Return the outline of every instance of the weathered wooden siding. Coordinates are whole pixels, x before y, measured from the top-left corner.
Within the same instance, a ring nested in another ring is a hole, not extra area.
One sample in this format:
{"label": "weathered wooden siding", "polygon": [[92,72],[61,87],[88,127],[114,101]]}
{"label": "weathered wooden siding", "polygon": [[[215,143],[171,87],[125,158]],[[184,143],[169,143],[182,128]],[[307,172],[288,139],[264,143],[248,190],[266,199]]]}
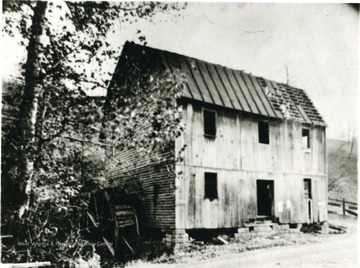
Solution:
{"label": "weathered wooden siding", "polygon": [[[245,221],[256,216],[257,212],[256,195],[256,180],[274,180],[275,202],[275,217],[279,217],[281,222],[292,223],[307,222],[307,205],[304,195],[303,178],[312,178],[313,206],[313,221],[323,221],[327,219],[326,206],[327,198],[326,193],[327,189],[325,139],[325,127],[308,126],[292,121],[273,120],[269,121],[270,135],[270,144],[259,144],[258,139],[258,123],[259,117],[209,106],[207,109],[216,110],[217,114],[216,118],[217,134],[215,139],[205,137],[203,131],[203,115],[201,106],[189,103],[184,105],[184,122],[186,126],[185,132],[176,142],[175,154],[186,144],[186,148],[183,153],[183,161],[176,164],[177,179],[176,208],[176,228],[211,228],[240,226]],[[210,201],[204,198],[204,172],[216,172],[218,176],[218,200]],[[311,150],[302,149],[302,127],[308,127],[310,131]]]}
{"label": "weathered wooden siding", "polygon": [[116,161],[108,161],[106,171],[107,185],[113,187],[121,187],[125,189],[131,197],[137,200],[138,204],[138,213],[141,220],[141,224],[145,227],[158,228],[174,228],[175,224],[175,195],[174,154],[174,146],[168,146],[170,147],[159,151],[152,152],[152,157],[157,156],[157,160],[153,160],[147,155],[141,155],[135,150],[129,150],[118,153],[115,157]]}

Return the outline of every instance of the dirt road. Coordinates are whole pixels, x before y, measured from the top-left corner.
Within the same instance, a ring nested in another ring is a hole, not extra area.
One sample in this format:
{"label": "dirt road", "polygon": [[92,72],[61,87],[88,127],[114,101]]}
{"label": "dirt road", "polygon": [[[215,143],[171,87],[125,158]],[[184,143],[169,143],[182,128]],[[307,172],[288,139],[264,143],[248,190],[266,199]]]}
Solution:
{"label": "dirt road", "polygon": [[353,268],[360,267],[360,263],[357,262],[358,251],[356,229],[357,222],[353,219],[345,220],[340,217],[335,215],[331,215],[331,222],[340,225],[347,226],[348,232],[344,234],[332,235],[324,239],[321,243],[300,245],[285,247],[279,247],[256,250],[242,253],[222,259],[220,258],[203,261],[195,264],[179,264],[166,267],[189,267],[198,268],[202,267],[211,268],[225,268],[229,267],[234,268],[240,267],[253,268],[271,268],[275,267],[298,268],[326,268],[330,267],[345,268]]}
{"label": "dirt road", "polygon": [[332,239],[323,243],[317,244],[310,244],[298,246],[282,247],[276,248],[262,249],[243,253],[223,259],[213,259],[189,265],[190,264],[182,264],[166,266],[167,267],[200,267],[213,268],[217,267],[221,268],[230,267],[254,267],[258,268],[262,267],[266,268],[279,267],[309,268],[338,267],[345,268],[356,267],[357,259],[357,245],[356,237],[352,236],[343,236],[342,239]]}
{"label": "dirt road", "polygon": [[193,263],[169,264],[148,264],[144,267],[171,268],[186,268],[190,267],[195,268],[225,268],[229,267],[234,268],[240,267],[253,268],[271,268],[275,267],[292,268],[341,268],[357,268],[357,241],[355,234],[345,234],[343,235],[335,235],[331,238],[327,239],[321,243],[269,248],[245,252],[223,258],[215,258]]}
{"label": "dirt road", "polygon": [[356,219],[344,219],[338,216],[331,215],[331,223],[347,227],[347,233],[343,234],[337,234],[321,236],[318,243],[312,243],[282,247],[276,247],[260,249],[223,256],[218,256],[214,258],[209,258],[205,260],[199,260],[197,257],[184,260],[185,262],[174,264],[159,264],[141,263],[143,266],[131,266],[131,267],[182,268],[186,268],[190,267],[195,268],[235,268],[239,267],[250,268],[271,268],[275,267],[290,268],[326,268],[330,267],[345,268],[352,268],[360,267],[360,262],[358,266],[357,258],[358,254],[356,228],[357,230],[357,223]]}

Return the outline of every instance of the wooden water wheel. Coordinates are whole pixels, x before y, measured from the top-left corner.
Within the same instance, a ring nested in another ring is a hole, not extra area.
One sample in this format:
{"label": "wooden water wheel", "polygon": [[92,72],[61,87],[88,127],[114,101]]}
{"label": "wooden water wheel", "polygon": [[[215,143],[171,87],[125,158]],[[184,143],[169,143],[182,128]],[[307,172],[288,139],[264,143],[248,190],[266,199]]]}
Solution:
{"label": "wooden water wheel", "polygon": [[98,253],[108,255],[117,258],[135,255],[138,251],[139,245],[139,228],[138,219],[134,204],[124,191],[120,189],[115,189],[109,188],[97,191],[91,198],[87,215],[88,229],[90,232],[91,239],[95,242]]}

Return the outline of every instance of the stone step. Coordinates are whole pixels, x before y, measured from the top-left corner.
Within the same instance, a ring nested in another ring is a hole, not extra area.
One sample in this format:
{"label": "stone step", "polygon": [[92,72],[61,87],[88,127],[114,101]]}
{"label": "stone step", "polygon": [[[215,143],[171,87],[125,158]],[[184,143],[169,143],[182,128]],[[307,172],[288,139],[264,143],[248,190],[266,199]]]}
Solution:
{"label": "stone step", "polygon": [[244,227],[248,227],[263,226],[270,226],[277,225],[279,224],[271,221],[264,221],[266,222],[262,222],[246,223],[245,222]]}

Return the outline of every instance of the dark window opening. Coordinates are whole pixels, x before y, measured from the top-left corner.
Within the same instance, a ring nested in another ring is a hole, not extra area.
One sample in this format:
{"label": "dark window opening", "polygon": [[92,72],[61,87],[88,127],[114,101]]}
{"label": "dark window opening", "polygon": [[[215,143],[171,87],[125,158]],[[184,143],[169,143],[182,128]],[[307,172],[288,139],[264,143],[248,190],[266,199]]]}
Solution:
{"label": "dark window opening", "polygon": [[205,173],[205,200],[206,198],[209,199],[211,201],[215,199],[218,199],[217,184],[217,173]]}
{"label": "dark window opening", "polygon": [[258,125],[259,143],[265,144],[269,144],[269,123],[265,121],[260,121],[259,120]]}
{"label": "dark window opening", "polygon": [[203,110],[204,118],[204,134],[207,135],[215,137],[216,135],[216,113],[213,111]]}
{"label": "dark window opening", "polygon": [[302,129],[302,148],[305,149],[309,149],[310,147],[310,130],[308,129]]}
{"label": "dark window opening", "polygon": [[304,197],[310,199],[312,198],[311,191],[311,179],[304,179]]}

